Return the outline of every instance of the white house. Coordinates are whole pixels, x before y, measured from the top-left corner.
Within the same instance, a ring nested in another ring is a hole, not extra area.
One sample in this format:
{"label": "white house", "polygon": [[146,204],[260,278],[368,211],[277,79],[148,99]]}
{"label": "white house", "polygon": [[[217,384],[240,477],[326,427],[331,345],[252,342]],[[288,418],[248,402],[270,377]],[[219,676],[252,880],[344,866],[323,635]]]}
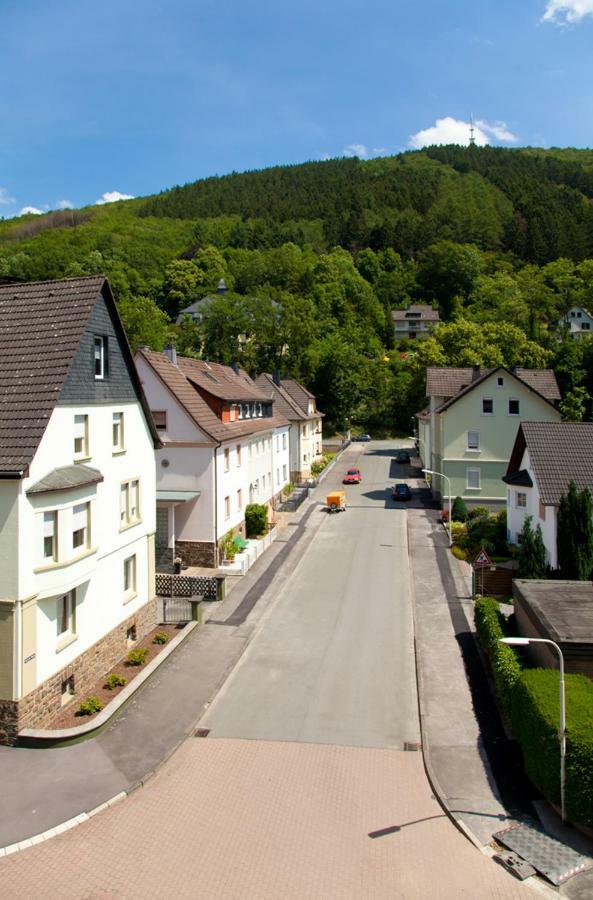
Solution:
{"label": "white house", "polygon": [[569,309],[564,317],[559,320],[558,327],[561,333],[567,333],[573,338],[578,340],[593,333],[593,317],[585,308],[574,306]]}
{"label": "white house", "polygon": [[275,402],[275,407],[290,423],[290,477],[292,481],[300,482],[311,476],[311,465],[323,457],[322,435],[322,420],[325,415],[317,410],[315,396],[294,379],[281,379],[277,371],[273,375],[265,373],[258,376],[255,383],[265,394]]}
{"label": "white house", "polygon": [[216,567],[220,561],[219,542],[227,532],[244,532],[245,506],[250,503],[268,504],[270,520],[282,489],[289,480],[289,422],[274,411],[274,403],[241,369],[179,356],[173,348],[162,353],[141,349],[134,358],[163,447],[157,453],[157,560],[163,564],[178,555],[187,565]]}
{"label": "white house", "polygon": [[593,423],[576,422],[523,422],[520,426],[515,441],[506,474],[503,479],[507,487],[506,498],[508,540],[517,545],[526,516],[532,516],[532,528],[541,527],[548,562],[552,569],[557,568],[557,517],[560,498],[568,492],[570,482],[574,481],[578,491],[587,487],[593,494]]}
{"label": "white house", "polygon": [[394,328],[394,336],[396,341],[406,338],[412,340],[430,336],[433,329],[437,328],[440,323],[439,312],[430,305],[422,304],[410,304],[407,308],[400,310],[393,310],[391,314]]}
{"label": "white house", "polygon": [[85,691],[155,625],[157,611],[154,589],[155,478],[154,449],[158,441],[108,282],[102,275],[87,278],[0,287],[0,562],[3,578],[0,587],[0,740],[10,742],[23,727],[44,727],[72,698],[85,698]]}

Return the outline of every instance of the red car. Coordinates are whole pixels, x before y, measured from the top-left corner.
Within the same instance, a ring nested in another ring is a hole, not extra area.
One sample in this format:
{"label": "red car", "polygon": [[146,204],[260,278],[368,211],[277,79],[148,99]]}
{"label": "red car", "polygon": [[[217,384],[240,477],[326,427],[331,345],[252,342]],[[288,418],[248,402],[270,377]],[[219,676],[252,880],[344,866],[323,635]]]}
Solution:
{"label": "red car", "polygon": [[347,472],[343,479],[343,484],[359,484],[362,480],[362,476],[358,468],[350,468]]}

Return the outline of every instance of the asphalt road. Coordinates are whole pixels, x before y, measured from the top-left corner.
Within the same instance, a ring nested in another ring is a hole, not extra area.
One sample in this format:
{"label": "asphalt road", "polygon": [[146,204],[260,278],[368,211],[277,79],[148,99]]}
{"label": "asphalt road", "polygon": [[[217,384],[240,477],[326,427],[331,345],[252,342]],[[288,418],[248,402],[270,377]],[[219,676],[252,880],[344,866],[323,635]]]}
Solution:
{"label": "asphalt road", "polygon": [[[405,504],[391,501],[390,485],[410,474],[409,467],[395,464],[395,442],[375,442],[352,445],[317,491],[319,505],[307,525],[317,531],[288,580],[264,616],[246,653],[201,723],[215,737],[292,741],[378,748],[402,748],[405,742],[419,741]],[[363,483],[346,487],[348,506],[346,512],[330,515],[322,508],[322,495],[340,483],[342,475],[351,464],[361,468]]]}

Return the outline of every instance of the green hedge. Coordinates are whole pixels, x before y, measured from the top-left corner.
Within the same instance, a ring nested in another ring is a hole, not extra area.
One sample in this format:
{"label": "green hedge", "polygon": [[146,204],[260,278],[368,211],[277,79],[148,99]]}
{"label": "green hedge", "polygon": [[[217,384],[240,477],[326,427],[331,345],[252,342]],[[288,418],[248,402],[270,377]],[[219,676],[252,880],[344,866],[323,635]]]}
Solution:
{"label": "green hedge", "polygon": [[260,537],[266,534],[268,530],[268,510],[266,505],[262,504],[248,504],[245,510],[245,526],[247,538],[255,538]]}
{"label": "green hedge", "polygon": [[[559,720],[559,674],[555,669],[522,669],[515,651],[510,647],[499,643],[499,638],[505,636],[505,622],[496,599],[485,597],[475,602],[475,624],[481,645],[489,660],[498,697],[510,720],[514,734],[522,750],[525,771],[531,780],[551,802],[560,805],[560,763],[558,734]],[[566,804],[568,817],[572,822],[593,826],[593,683],[585,675],[566,675],[567,751]]]}

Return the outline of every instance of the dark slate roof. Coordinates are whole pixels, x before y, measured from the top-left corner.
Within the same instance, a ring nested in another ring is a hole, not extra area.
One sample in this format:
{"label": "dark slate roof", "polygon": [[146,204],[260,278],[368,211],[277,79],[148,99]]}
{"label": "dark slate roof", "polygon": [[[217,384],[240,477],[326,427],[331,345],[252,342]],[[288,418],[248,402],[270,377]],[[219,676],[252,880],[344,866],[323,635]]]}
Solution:
{"label": "dark slate roof", "polygon": [[[189,361],[184,357],[177,356],[178,366],[174,365],[169,359],[166,354],[142,349],[136,354],[145,360],[199,428],[207,434],[215,443],[265,431],[288,424],[287,419],[277,412],[271,417],[244,419],[229,423],[223,423],[201,395],[196,377],[188,378],[183,363]],[[259,389],[255,390],[250,400],[258,399],[263,402],[269,402],[271,398]],[[230,373],[236,374],[231,368],[210,363],[213,372],[221,374],[220,369],[228,369]],[[240,377],[251,381],[245,372]]]}
{"label": "dark slate roof", "polygon": [[550,402],[556,401],[561,398],[554,372],[550,370],[536,370],[516,367],[511,370],[501,366],[492,368],[470,368],[428,367],[427,372],[426,395],[448,398],[455,398],[463,392],[470,390],[498,370],[516,378]]}
{"label": "dark slate roof", "polygon": [[529,473],[525,468],[509,475],[504,476],[502,479],[505,483],[512,486],[533,487],[533,482]]}
{"label": "dark slate roof", "polygon": [[309,400],[315,400],[315,396],[310,392],[300,383],[293,379],[285,378],[281,380],[281,384],[284,389],[297,404],[306,416],[308,416]]}
{"label": "dark slate roof", "polygon": [[522,422],[516,438],[506,475],[510,476],[519,469],[525,448],[529,453],[530,464],[534,474],[542,503],[546,505],[558,505],[562,495],[567,493],[571,480],[580,491],[587,487],[593,494],[593,423],[579,422]]}
{"label": "dark slate roof", "polygon": [[[317,412],[310,415],[306,411],[308,404],[301,394],[301,398],[305,404],[305,409],[296,401],[286,387],[287,379],[281,380],[279,385],[275,383],[272,375],[268,373],[263,373],[255,379],[256,385],[265,393],[274,400],[276,412],[284,416],[290,421],[305,421],[319,418],[325,414]],[[308,397],[314,398],[306,389],[302,388],[304,394]],[[298,382],[292,382],[294,385]]]}
{"label": "dark slate roof", "polygon": [[75,464],[54,469],[33,485],[27,489],[27,494],[37,494],[62,491],[97,483],[104,481],[102,473],[97,469],[81,464]]}
{"label": "dark slate roof", "polygon": [[429,321],[436,322],[440,319],[438,311],[429,305],[419,304],[408,306],[405,310],[392,310],[392,319],[395,321]]}
{"label": "dark slate roof", "polygon": [[105,282],[104,275],[60,281],[5,285],[0,286],[0,472],[6,477],[20,477],[35,454],[61,390],[92,310]]}
{"label": "dark slate roof", "polygon": [[529,609],[531,619],[535,616],[536,624],[540,624],[545,636],[560,644],[593,644],[593,583],[589,581],[533,580],[516,579],[513,583],[513,590],[516,600]]}
{"label": "dark slate roof", "polygon": [[33,458],[58,399],[92,311],[101,292],[114,314],[114,319],[121,333],[123,352],[129,356],[131,375],[151,431],[155,446],[159,446],[159,439],[132,363],[132,358],[106,276],[98,275],[85,277],[32,283],[0,285],[0,477],[22,477]]}

